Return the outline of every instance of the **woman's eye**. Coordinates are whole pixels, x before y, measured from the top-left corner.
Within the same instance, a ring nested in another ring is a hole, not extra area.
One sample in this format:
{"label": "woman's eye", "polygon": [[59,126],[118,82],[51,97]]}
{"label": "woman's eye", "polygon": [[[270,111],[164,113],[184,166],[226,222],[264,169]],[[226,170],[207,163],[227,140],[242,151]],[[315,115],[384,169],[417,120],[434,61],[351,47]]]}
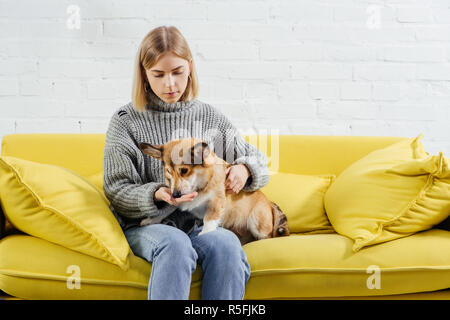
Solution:
{"label": "woman's eye", "polygon": [[[173,74],[178,75],[180,75],[184,73],[185,72],[176,72]],[[164,75],[155,75],[156,78],[160,78]]]}
{"label": "woman's eye", "polygon": [[180,169],[181,176],[182,175],[183,175],[187,173],[188,169],[184,168]]}

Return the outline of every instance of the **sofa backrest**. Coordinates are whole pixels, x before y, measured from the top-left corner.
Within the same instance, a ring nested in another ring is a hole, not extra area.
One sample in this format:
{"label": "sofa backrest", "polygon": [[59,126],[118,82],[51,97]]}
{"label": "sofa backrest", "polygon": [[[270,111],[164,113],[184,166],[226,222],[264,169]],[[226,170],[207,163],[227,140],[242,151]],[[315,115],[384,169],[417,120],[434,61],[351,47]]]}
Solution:
{"label": "sofa backrest", "polygon": [[[380,149],[407,138],[399,137],[342,136],[282,135],[244,135],[245,139],[267,155],[269,163],[269,170],[288,173],[307,174],[333,174],[338,175],[349,165],[372,151]],[[33,161],[61,166],[74,171],[89,179],[101,188],[103,167],[103,154],[106,134],[11,134],[3,136],[1,152],[1,156],[11,156]]]}
{"label": "sofa backrest", "polygon": [[102,176],[103,172],[103,155],[106,134],[11,134],[3,136],[1,152],[1,156],[10,156],[36,162],[60,166],[71,170],[87,178],[98,187],[102,190],[103,180]]}
{"label": "sofa backrest", "polygon": [[409,138],[401,137],[382,137],[360,136],[326,136],[304,135],[283,135],[275,136],[253,135],[251,136],[245,136],[246,140],[256,146],[268,156],[269,166],[269,170],[287,173],[306,174],[310,175],[323,174],[334,174],[337,176],[347,167],[354,162],[360,159],[374,150],[381,149],[397,142]]}

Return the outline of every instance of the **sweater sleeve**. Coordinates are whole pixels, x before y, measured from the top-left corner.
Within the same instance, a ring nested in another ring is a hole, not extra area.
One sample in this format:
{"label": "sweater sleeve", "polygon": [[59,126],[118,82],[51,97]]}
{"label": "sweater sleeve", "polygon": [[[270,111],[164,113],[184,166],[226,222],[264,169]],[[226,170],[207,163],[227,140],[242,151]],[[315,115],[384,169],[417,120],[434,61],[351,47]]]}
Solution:
{"label": "sweater sleeve", "polygon": [[269,182],[270,176],[268,168],[268,163],[266,155],[260,151],[253,145],[247,142],[241,135],[236,128],[226,116],[216,108],[214,108],[218,120],[219,130],[223,140],[224,151],[223,159],[228,162],[234,165],[239,164],[245,164],[251,173],[245,185],[242,190],[249,192],[257,190],[264,187]]}
{"label": "sweater sleeve", "polygon": [[165,183],[155,181],[144,183],[142,178],[135,166],[138,149],[131,135],[131,130],[122,122],[120,117],[115,114],[110,123],[106,136],[106,142],[104,151],[103,168],[103,187],[106,198],[107,197],[116,213],[125,218],[135,220],[140,220],[146,218],[153,218],[164,217],[176,210],[176,207],[164,202],[154,201],[154,193]]}

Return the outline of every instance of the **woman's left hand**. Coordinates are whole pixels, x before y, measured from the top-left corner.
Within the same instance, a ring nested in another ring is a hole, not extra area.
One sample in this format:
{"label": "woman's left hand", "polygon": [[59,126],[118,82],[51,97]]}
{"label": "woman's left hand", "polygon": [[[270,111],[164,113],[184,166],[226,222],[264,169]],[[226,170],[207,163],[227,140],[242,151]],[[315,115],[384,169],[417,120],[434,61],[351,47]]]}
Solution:
{"label": "woman's left hand", "polygon": [[240,192],[240,190],[244,187],[247,180],[250,175],[250,172],[246,165],[242,164],[237,164],[239,165],[233,165],[226,169],[227,178],[225,183],[226,189],[226,191],[228,191],[236,194]]}

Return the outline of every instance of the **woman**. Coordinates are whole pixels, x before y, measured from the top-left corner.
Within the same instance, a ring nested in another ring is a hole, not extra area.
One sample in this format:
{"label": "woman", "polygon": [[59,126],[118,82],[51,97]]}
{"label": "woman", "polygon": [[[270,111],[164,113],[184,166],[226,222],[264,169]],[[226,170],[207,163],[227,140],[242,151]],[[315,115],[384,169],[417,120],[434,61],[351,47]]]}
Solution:
{"label": "woman", "polygon": [[[148,299],[189,299],[191,276],[199,263],[202,269],[202,299],[242,299],[250,273],[250,268],[237,236],[230,231],[219,227],[216,231],[198,236],[203,224],[187,212],[178,210],[177,206],[183,202],[192,200],[197,194],[190,194],[175,198],[164,184],[163,166],[161,162],[142,153],[137,145],[141,142],[163,144],[173,139],[192,137],[201,138],[216,149],[224,150],[228,161],[230,153],[233,166],[228,169],[226,182],[227,192],[254,191],[266,185],[269,179],[266,156],[243,139],[228,119],[217,109],[196,99],[198,92],[198,83],[191,51],[184,37],[175,27],[160,26],[149,32],[140,45],[136,58],[135,73],[132,91],[132,102],[118,109],[113,115],[107,132],[104,156],[104,191],[111,204],[111,209],[121,225],[134,254],[152,263],[152,270],[148,287]],[[140,222],[148,217],[152,220],[150,225],[141,226]]]}

